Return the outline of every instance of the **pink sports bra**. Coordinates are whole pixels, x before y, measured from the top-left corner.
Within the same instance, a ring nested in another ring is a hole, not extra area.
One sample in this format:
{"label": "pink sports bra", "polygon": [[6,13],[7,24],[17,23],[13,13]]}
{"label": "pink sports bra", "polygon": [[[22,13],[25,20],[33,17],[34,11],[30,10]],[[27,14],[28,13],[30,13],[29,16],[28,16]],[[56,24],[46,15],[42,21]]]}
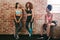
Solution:
{"label": "pink sports bra", "polygon": [[47,22],[50,22],[52,19],[52,15],[48,16],[47,14],[46,17]]}

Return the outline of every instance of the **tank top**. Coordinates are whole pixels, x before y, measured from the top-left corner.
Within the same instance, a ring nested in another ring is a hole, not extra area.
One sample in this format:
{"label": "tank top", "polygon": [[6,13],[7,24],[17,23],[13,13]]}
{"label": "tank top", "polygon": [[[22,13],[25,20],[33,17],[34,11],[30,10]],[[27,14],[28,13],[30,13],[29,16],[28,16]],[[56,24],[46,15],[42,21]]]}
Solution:
{"label": "tank top", "polygon": [[27,14],[32,14],[32,10],[26,10],[28,9],[25,10]]}
{"label": "tank top", "polygon": [[52,18],[52,15],[46,15],[46,17],[47,23],[51,22]]}
{"label": "tank top", "polygon": [[16,14],[22,14],[22,11],[16,10]]}

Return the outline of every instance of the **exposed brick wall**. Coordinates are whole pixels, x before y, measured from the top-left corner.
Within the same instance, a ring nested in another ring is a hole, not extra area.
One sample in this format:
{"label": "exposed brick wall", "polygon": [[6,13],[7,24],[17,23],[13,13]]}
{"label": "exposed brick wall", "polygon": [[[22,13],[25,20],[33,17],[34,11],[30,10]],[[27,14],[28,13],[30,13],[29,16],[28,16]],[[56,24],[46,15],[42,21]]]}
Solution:
{"label": "exposed brick wall", "polygon": [[[33,27],[34,31],[33,33],[36,33],[34,34],[39,33],[41,32],[39,32],[40,28],[40,23],[41,25],[40,21],[41,17],[40,18],[41,14],[47,13],[45,11],[47,1],[46,3],[46,0],[23,0],[25,1],[21,0],[0,0],[0,4],[1,2],[0,7],[1,8],[0,12],[1,16],[0,14],[0,22],[1,30],[0,28],[1,32],[0,33],[6,33],[10,34],[14,33],[14,28],[15,28],[13,20],[13,17],[15,8],[14,7],[16,2],[18,2],[24,6],[25,6],[26,2],[28,2],[28,1],[33,3],[33,8],[34,6],[33,10],[34,9],[35,18]],[[23,34],[24,32],[25,31],[27,33],[25,30],[27,28],[23,27],[22,32]],[[42,7],[42,8],[41,9],[41,7]],[[23,19],[23,21],[24,21],[24,20]],[[38,24],[38,25],[37,26],[37,24]],[[39,29],[39,30],[38,31],[38,29]]]}

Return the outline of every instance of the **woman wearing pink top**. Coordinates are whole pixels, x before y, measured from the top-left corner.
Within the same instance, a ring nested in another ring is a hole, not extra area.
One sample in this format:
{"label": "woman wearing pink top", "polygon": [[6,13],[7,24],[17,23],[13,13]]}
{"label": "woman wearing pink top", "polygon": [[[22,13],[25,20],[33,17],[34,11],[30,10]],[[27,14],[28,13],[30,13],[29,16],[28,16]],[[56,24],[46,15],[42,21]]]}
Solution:
{"label": "woman wearing pink top", "polygon": [[52,5],[48,5],[46,9],[47,14],[45,16],[45,24],[47,25],[46,29],[47,33],[47,39],[51,38],[50,37],[50,31],[52,20],[53,16],[54,15],[49,12],[52,10]]}

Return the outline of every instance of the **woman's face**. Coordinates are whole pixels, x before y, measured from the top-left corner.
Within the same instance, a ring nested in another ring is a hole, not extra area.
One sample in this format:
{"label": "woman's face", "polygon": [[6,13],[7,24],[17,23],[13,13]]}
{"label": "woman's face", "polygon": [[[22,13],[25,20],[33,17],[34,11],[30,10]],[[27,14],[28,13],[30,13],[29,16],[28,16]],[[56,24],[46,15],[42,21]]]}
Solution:
{"label": "woman's face", "polygon": [[19,8],[20,6],[18,3],[17,7]]}
{"label": "woman's face", "polygon": [[29,4],[27,4],[27,7],[29,7]]}

